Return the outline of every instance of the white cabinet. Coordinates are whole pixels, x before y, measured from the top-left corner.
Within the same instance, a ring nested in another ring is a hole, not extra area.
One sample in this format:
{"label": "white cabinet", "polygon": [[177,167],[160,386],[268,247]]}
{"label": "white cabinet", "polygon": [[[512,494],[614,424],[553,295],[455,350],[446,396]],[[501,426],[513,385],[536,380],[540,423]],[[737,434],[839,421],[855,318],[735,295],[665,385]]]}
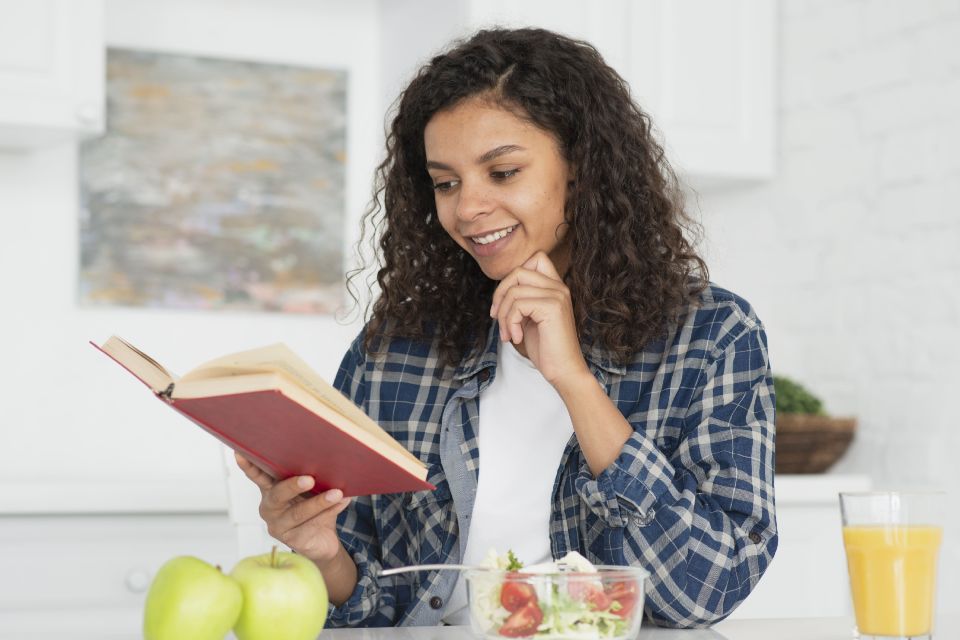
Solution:
{"label": "white cabinet", "polygon": [[779,546],[773,561],[755,589],[742,605],[732,614],[732,618],[793,618],[853,616],[842,536],[838,493],[842,491],[862,491],[871,489],[868,476],[850,475],[816,474],[812,475],[781,475],[775,479]]}
{"label": "white cabinet", "polygon": [[[389,85],[394,78],[408,78],[414,67],[454,36],[460,36],[484,26],[536,26],[558,31],[591,42],[629,84],[637,103],[650,114],[665,143],[668,157],[684,178],[699,189],[773,177],[775,159],[775,135],[776,3],[747,0],[546,0],[463,0],[443,3],[430,13],[429,32],[422,30],[424,10],[412,6],[426,0],[390,0],[383,3],[384,77]],[[423,35],[417,38],[390,38],[389,30]],[[386,86],[388,101],[400,86]]]}
{"label": "white cabinet", "polygon": [[26,637],[30,634],[60,634],[64,637],[95,632],[101,637],[122,634],[138,637],[147,589],[160,566],[170,558],[180,555],[193,555],[230,571],[237,560],[236,536],[225,512],[208,514],[98,515],[0,516],[0,628],[2,637]]}
{"label": "white cabinet", "polygon": [[102,0],[31,0],[27,2],[5,2],[0,9],[0,149],[25,149],[101,133],[104,126],[104,53]]}
{"label": "white cabinet", "polygon": [[645,0],[627,3],[629,32],[624,72],[639,103],[651,112],[655,123],[664,133],[668,154],[679,170],[700,186],[773,177],[775,165],[775,129],[776,3],[750,0]]}
{"label": "white cabinet", "polygon": [[[266,552],[275,541],[266,535],[257,519],[258,492],[235,473],[229,479],[231,512],[176,514],[169,513],[112,515],[0,515],[0,629],[9,637],[22,637],[28,634],[128,634],[134,638],[140,626],[145,593],[159,566],[176,555],[194,555],[230,571],[239,557]],[[850,616],[851,611],[845,560],[842,546],[837,492],[844,490],[867,490],[871,485],[865,476],[812,475],[777,477],[777,511],[780,539],[776,557],[754,592],[731,618],[786,618]]]}

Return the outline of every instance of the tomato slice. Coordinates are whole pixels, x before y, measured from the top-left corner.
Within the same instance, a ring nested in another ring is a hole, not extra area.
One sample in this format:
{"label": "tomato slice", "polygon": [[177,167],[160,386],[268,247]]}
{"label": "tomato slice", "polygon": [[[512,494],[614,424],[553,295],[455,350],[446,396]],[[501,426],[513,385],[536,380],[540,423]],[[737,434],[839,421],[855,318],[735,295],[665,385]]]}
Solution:
{"label": "tomato slice", "polygon": [[624,619],[630,616],[636,604],[638,597],[638,587],[636,582],[629,581],[611,583],[606,590],[606,594],[610,599],[612,607],[614,602],[619,603],[620,608],[611,612]]}
{"label": "tomato slice", "polygon": [[503,607],[511,612],[516,612],[529,602],[537,603],[537,599],[536,592],[533,586],[529,584],[521,582],[508,581],[502,586],[500,600]]}
{"label": "tomato slice", "polygon": [[600,585],[581,581],[576,581],[569,584],[568,588],[568,592],[572,598],[590,604],[593,609],[599,611],[605,611],[610,607],[612,600],[609,595],[605,593],[603,589]]}
{"label": "tomato slice", "polygon": [[525,605],[510,615],[501,627],[498,632],[501,636],[510,637],[526,637],[533,636],[543,619],[543,615],[536,601],[528,601]]}

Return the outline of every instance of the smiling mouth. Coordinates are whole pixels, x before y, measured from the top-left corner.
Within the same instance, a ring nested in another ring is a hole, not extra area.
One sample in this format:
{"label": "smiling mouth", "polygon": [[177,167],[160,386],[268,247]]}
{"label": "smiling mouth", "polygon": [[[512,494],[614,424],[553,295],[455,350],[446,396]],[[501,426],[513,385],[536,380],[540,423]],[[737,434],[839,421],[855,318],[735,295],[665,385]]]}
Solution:
{"label": "smiling mouth", "polygon": [[513,226],[480,236],[473,236],[469,238],[473,243],[481,245],[486,245],[505,237],[514,231],[518,225],[513,225]]}

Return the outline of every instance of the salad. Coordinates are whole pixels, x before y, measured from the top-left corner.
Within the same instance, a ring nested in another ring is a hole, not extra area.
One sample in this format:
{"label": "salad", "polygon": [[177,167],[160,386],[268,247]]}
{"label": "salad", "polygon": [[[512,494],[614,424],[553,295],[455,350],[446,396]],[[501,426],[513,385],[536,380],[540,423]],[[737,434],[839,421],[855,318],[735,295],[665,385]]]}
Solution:
{"label": "salad", "polygon": [[468,572],[468,587],[470,594],[471,618],[476,631],[489,638],[522,638],[526,637],[575,639],[626,638],[636,636],[642,616],[644,570],[631,567],[596,567],[580,554],[573,552],[556,561],[523,567],[511,551],[501,557],[492,549],[478,569]]}

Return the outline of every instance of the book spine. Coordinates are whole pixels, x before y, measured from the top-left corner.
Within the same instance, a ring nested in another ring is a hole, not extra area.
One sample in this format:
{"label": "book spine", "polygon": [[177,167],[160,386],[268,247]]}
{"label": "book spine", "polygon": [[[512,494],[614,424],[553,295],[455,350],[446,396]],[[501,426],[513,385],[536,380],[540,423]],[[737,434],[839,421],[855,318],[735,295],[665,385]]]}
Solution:
{"label": "book spine", "polygon": [[165,390],[157,393],[157,396],[169,404],[173,404],[172,396],[174,389],[174,383],[170,383]]}

